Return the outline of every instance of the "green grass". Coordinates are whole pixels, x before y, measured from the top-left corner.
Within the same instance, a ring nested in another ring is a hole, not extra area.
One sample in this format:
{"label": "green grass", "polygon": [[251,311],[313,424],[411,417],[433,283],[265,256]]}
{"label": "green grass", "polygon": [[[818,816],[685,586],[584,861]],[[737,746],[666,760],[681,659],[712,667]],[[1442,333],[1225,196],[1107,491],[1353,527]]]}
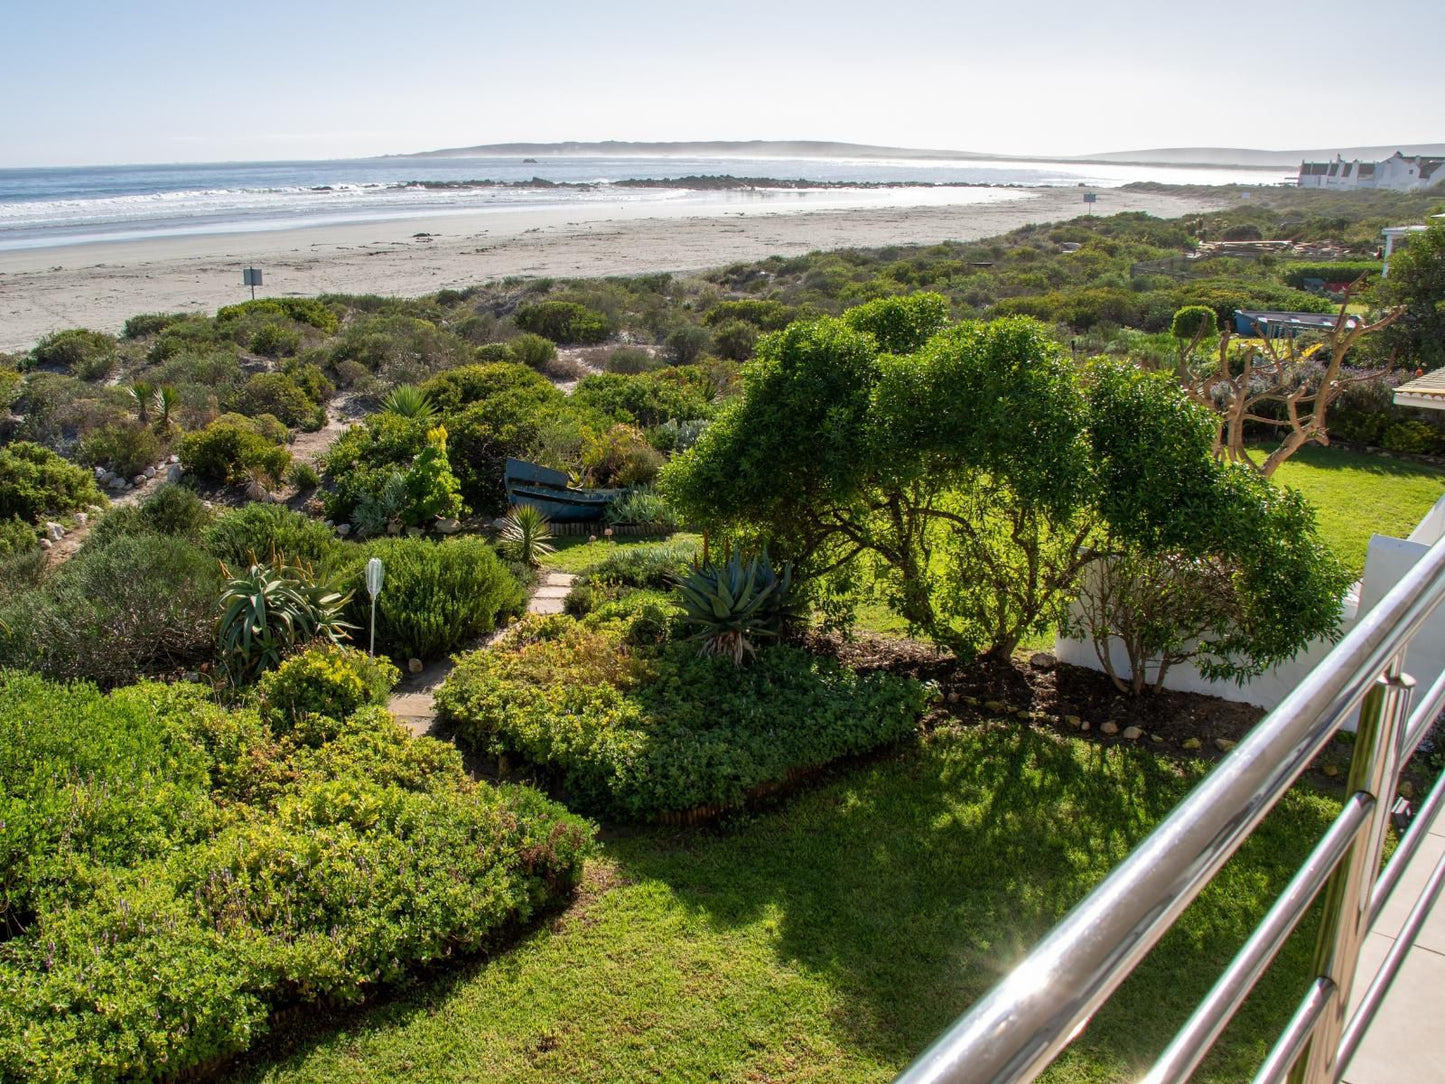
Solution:
{"label": "green grass", "polygon": [[543,569],[575,573],[585,572],[611,555],[630,548],[665,543],[701,542],[701,535],[679,532],[666,539],[650,538],[631,538],[615,541],[599,537],[597,542],[589,542],[586,537],[566,537],[552,540],[556,551],[541,561]]}
{"label": "green grass", "polygon": [[1445,491],[1445,472],[1430,466],[1389,457],[1311,445],[1300,450],[1280,467],[1272,480],[1300,491],[1316,506],[1321,536],[1356,574],[1363,570],[1369,538],[1374,533],[1406,537]]}
{"label": "green grass", "polygon": [[[1134,747],[1108,747],[1005,725],[949,730],[862,767],[837,771],[826,784],[719,828],[647,831],[606,842],[575,908],[490,962],[468,962],[370,1009],[305,1017],[232,1075],[233,1082],[283,1084],[388,1081],[887,1081],[1016,960],[1180,799],[1203,769]],[[1200,998],[1338,807],[1334,800],[1296,789],[1044,1079],[1060,1084],[1133,1079]],[[1311,948],[1307,931],[1294,939],[1195,1080],[1230,1082],[1248,1078],[1303,989]]]}

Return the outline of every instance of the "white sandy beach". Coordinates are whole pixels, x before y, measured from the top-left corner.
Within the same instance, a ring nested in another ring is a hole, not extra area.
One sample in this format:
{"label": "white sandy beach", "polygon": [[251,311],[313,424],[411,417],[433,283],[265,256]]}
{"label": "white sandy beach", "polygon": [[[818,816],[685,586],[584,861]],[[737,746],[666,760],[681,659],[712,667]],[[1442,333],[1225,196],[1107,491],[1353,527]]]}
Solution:
{"label": "white sandy beach", "polygon": [[[511,275],[590,276],[692,271],[743,261],[829,249],[976,239],[1001,234],[1025,224],[1071,218],[1084,211],[1078,189],[1020,189],[992,202],[939,206],[675,216],[655,205],[632,209],[610,207],[456,215],[272,231],[103,243],[0,252],[0,351],[24,350],[49,331],[77,325],[117,333],[128,315],[156,311],[209,311],[250,296],[240,284],[242,266],[260,266],[266,281],[258,296],[312,295],[329,292],[418,295]],[[1208,199],[1110,189],[1099,192],[1096,214],[1142,211],[1167,219],[1218,205]]]}

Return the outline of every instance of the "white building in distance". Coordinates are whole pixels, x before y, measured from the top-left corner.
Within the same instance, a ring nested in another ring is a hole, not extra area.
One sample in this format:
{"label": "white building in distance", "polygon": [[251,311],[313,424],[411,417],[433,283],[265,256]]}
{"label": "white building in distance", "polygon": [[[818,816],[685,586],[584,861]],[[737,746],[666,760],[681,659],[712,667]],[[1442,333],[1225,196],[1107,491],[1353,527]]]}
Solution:
{"label": "white building in distance", "polygon": [[1392,157],[1380,162],[1345,161],[1341,156],[1330,162],[1302,162],[1297,179],[1297,187],[1338,190],[1381,189],[1400,191],[1414,191],[1426,189],[1445,182],[1445,157],[1406,157],[1398,150]]}

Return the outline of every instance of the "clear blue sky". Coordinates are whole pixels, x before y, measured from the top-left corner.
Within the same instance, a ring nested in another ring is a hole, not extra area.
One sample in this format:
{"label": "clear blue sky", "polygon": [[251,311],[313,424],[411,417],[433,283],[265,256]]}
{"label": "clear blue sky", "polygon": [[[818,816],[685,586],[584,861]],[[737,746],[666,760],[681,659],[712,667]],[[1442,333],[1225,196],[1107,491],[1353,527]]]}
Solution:
{"label": "clear blue sky", "polygon": [[1291,148],[1445,141],[1445,2],[1398,0],[1388,4],[1224,0],[1209,4],[1037,0],[836,2],[641,0],[530,3],[271,0],[156,2],[152,0],[8,0],[4,19],[7,101],[0,111],[0,166],[345,157],[514,140],[820,139],[1025,154],[1209,145]]}

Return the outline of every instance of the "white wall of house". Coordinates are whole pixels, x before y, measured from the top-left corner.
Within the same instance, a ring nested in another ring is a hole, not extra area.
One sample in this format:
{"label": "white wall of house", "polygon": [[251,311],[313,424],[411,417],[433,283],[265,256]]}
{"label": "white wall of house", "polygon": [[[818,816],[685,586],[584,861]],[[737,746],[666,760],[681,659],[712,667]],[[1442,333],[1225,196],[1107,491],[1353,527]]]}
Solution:
{"label": "white wall of house", "polygon": [[[1363,577],[1345,598],[1340,633],[1348,632],[1360,615],[1369,612],[1436,541],[1445,536],[1445,497],[1440,498],[1406,540],[1375,534],[1370,540]],[[1211,695],[1268,709],[1274,709],[1328,653],[1333,645],[1326,641],[1315,641],[1288,663],[1241,684],[1206,679],[1190,664],[1172,666],[1165,678],[1166,689]],[[1424,692],[1445,669],[1445,607],[1437,611],[1413,639],[1405,661],[1405,670],[1415,678],[1418,692]],[[1074,639],[1057,637],[1055,653],[1059,661],[1095,670],[1103,670],[1093,644],[1087,639]],[[1110,656],[1116,672],[1125,677],[1130,673],[1127,655],[1118,640],[1110,640]],[[1076,603],[1070,615],[1076,627],[1083,616]],[[1345,728],[1353,729],[1353,720]]]}

